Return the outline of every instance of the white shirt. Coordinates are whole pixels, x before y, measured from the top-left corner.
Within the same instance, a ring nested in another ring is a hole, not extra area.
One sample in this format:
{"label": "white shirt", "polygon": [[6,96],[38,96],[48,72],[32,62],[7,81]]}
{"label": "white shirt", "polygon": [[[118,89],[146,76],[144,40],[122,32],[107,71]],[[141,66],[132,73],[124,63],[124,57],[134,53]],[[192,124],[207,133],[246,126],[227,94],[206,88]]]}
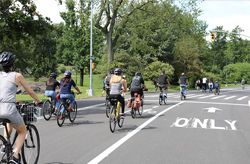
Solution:
{"label": "white shirt", "polygon": [[206,83],[207,79],[208,78],[203,78],[203,83]]}

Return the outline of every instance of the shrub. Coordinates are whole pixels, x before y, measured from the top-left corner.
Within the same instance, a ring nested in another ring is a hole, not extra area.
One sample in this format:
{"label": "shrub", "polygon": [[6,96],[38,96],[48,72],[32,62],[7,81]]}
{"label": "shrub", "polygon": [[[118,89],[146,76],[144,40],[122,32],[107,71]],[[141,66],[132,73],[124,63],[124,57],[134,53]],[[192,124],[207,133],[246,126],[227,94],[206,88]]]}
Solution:
{"label": "shrub", "polygon": [[60,73],[64,73],[66,71],[66,67],[60,67],[59,69]]}
{"label": "shrub", "polygon": [[196,80],[194,77],[191,77],[189,80],[189,87],[191,88],[195,88],[195,84]]}

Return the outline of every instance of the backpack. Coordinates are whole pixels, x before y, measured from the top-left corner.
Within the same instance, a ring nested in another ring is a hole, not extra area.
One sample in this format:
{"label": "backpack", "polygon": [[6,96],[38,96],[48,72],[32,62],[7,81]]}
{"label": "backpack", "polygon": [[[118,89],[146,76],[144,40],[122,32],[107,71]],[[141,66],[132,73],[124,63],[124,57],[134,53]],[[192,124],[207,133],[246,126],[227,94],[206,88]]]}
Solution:
{"label": "backpack", "polygon": [[132,107],[131,106],[131,99],[132,98],[128,99],[127,103],[126,103],[128,108]]}
{"label": "backpack", "polygon": [[215,83],[215,88],[218,88],[219,87],[219,83]]}
{"label": "backpack", "polygon": [[137,110],[140,108],[141,104],[140,98],[138,97],[137,97],[134,102],[133,105],[133,107]]}
{"label": "backpack", "polygon": [[106,78],[106,84],[108,87],[112,76],[113,75],[108,75]]}

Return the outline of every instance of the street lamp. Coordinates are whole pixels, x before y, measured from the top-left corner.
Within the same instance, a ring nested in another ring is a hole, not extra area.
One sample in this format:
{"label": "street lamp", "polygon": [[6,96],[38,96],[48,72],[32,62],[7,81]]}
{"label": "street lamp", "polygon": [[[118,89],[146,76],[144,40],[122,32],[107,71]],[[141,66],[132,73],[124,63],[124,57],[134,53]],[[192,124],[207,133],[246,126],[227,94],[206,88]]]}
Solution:
{"label": "street lamp", "polygon": [[90,96],[94,96],[94,92],[92,88],[92,57],[93,59],[92,54],[92,29],[93,15],[93,5],[91,0],[91,32],[90,47],[90,88],[88,92],[89,97]]}
{"label": "street lamp", "polygon": [[232,54],[233,53],[238,52],[239,51],[235,51],[233,52],[229,53],[231,54],[226,54],[226,86],[228,86],[227,83],[227,65],[228,55]]}

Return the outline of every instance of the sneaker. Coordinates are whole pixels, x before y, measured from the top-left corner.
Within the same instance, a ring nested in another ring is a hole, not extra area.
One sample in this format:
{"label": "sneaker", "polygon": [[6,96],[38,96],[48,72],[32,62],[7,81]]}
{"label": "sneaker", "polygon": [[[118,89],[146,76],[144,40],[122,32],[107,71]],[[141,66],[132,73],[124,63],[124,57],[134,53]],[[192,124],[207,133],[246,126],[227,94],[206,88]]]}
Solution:
{"label": "sneaker", "polygon": [[57,115],[55,111],[54,113],[52,114],[56,116]]}
{"label": "sneaker", "polygon": [[63,118],[61,115],[59,119],[62,120]]}
{"label": "sneaker", "polygon": [[120,118],[125,119],[126,115],[125,117],[125,114],[122,114],[121,113]]}
{"label": "sneaker", "polygon": [[20,159],[15,158],[17,157],[12,156],[12,159],[9,161],[12,162],[14,164],[21,164],[21,163]]}
{"label": "sneaker", "polygon": [[167,99],[167,95],[165,94],[164,95]]}
{"label": "sneaker", "polygon": [[73,109],[70,107],[67,108],[72,112],[73,112]]}

